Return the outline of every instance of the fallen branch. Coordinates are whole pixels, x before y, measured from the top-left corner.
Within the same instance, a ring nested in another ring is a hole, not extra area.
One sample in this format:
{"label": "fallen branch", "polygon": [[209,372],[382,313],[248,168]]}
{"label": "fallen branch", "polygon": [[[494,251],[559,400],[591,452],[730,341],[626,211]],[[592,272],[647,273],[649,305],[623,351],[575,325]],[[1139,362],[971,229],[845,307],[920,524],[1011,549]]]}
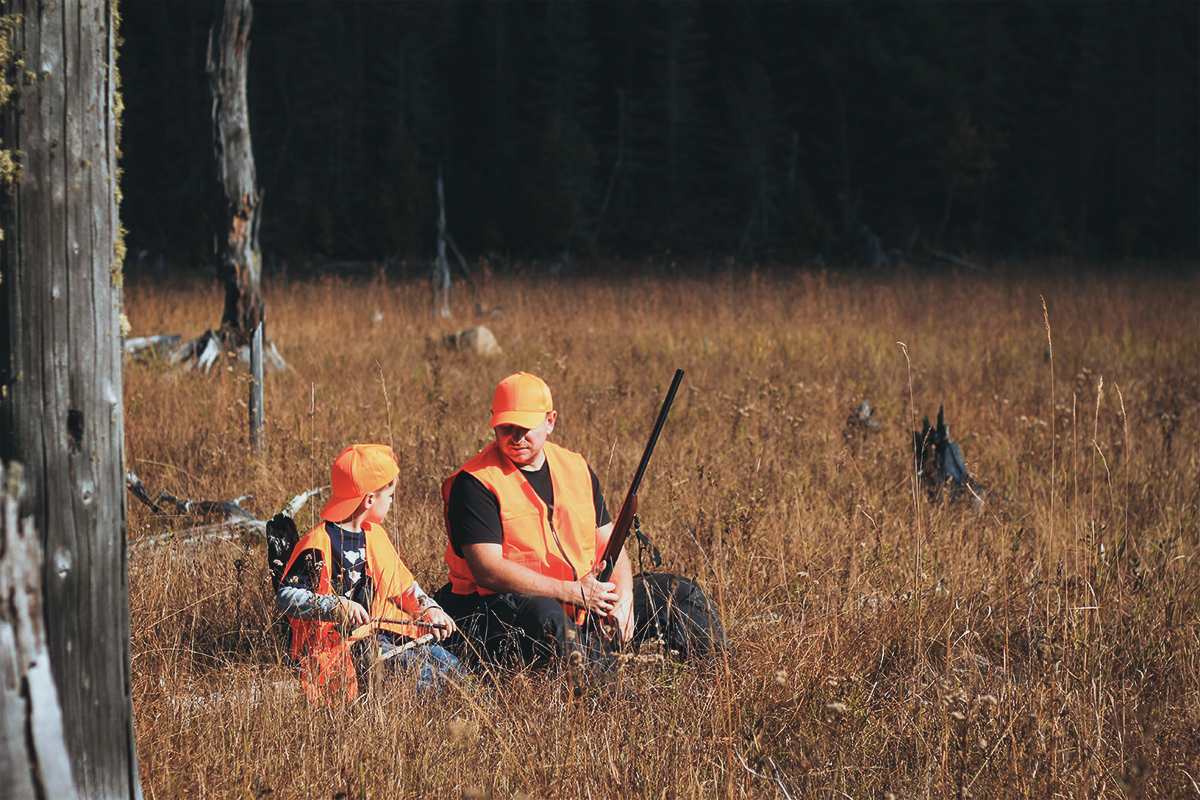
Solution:
{"label": "fallen branch", "polygon": [[[159,516],[219,514],[224,517],[222,521],[164,533],[131,541],[130,546],[178,544],[192,544],[216,541],[232,541],[236,537],[248,534],[265,538],[267,521],[258,519],[239,504],[254,495],[245,495],[230,501],[201,501],[181,500],[163,490],[154,498],[137,475],[128,470],[125,482],[130,492]],[[292,497],[282,512],[293,518],[311,498],[320,494],[326,487],[315,487]]]}
{"label": "fallen branch", "polygon": [[222,346],[219,338],[212,330],[208,330],[199,336],[187,342],[169,356],[168,362],[174,365],[184,364],[185,369],[189,370],[198,365],[204,372],[208,372],[221,354]]}
{"label": "fallen branch", "polygon": [[162,514],[163,512],[159,506],[150,496],[148,491],[139,477],[131,471],[127,471],[126,478],[127,488],[156,514]]}
{"label": "fallen branch", "polygon": [[[210,330],[180,345],[181,335],[177,334],[133,338],[126,341],[125,347],[128,354],[136,356],[150,350],[160,357],[165,357],[168,363],[175,366],[181,366],[188,371],[198,368],[208,373],[224,353],[231,359],[235,358],[248,365],[250,361],[250,346],[243,345],[227,351],[220,333]],[[272,340],[267,340],[263,346],[264,367],[273,372],[293,370],[279,352]]]}
{"label": "fallen branch", "polygon": [[152,500],[142,481],[131,471],[126,474],[127,488],[140,500],[152,509],[156,514],[165,515],[222,514],[226,521],[239,520],[255,520],[254,515],[239,505],[243,500],[251,499],[254,495],[243,495],[231,501],[195,501],[177,498],[165,491],[161,491],[157,497]]}
{"label": "fallen branch", "polygon": [[130,541],[131,548],[140,548],[152,546],[208,544],[218,541],[232,541],[249,533],[256,538],[266,538],[266,521],[252,520],[229,521],[193,527],[178,531],[171,531]]}
{"label": "fallen branch", "polygon": [[180,334],[171,334],[169,335],[157,335],[145,337],[135,337],[127,339],[124,344],[126,354],[135,357],[146,355],[147,351],[156,358],[166,358],[178,347],[182,338]]}
{"label": "fallen branch", "polygon": [[282,512],[293,518],[294,518],[311,497],[321,494],[327,487],[315,487],[293,497]]}

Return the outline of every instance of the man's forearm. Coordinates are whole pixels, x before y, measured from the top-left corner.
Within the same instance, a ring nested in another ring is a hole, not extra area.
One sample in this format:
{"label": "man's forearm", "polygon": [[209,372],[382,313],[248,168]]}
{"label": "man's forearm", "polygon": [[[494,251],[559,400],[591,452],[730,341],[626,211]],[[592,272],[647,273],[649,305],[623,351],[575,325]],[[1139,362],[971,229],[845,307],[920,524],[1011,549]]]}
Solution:
{"label": "man's forearm", "polygon": [[611,577],[611,581],[616,584],[618,593],[621,598],[618,604],[622,606],[632,601],[633,578],[631,562],[627,550],[623,548],[618,559]]}
{"label": "man's forearm", "polygon": [[580,605],[583,601],[582,595],[571,591],[573,583],[545,576],[521,565],[504,559],[486,562],[478,561],[471,565],[475,581],[480,587],[496,593],[516,593],[547,596],[559,602]]}
{"label": "man's forearm", "polygon": [[607,616],[620,604],[629,602],[632,597],[632,576],[627,557],[623,555],[618,561],[617,578],[620,582],[603,583],[596,579],[597,564],[574,580],[561,580],[543,575],[520,564],[503,558],[501,546],[492,544],[478,544],[463,547],[463,553],[477,585],[484,589],[498,593],[517,593],[545,596],[564,604],[576,606],[601,616]]}

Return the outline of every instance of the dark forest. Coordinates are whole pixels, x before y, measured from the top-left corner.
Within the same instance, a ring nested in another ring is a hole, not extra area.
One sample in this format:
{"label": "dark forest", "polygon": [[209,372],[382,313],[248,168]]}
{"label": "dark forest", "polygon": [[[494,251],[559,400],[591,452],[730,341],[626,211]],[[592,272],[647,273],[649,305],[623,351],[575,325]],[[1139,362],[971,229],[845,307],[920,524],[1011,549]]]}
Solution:
{"label": "dark forest", "polygon": [[[766,263],[877,262],[880,254],[945,252],[1017,258],[1065,254],[1087,259],[1194,258],[1200,255],[1200,5],[1194,2],[966,3],[488,2],[257,2],[251,35],[249,96],[253,145],[262,200],[261,244],[268,271],[275,258],[427,263],[437,240],[437,172],[444,173],[448,226],[469,259],[638,259],[650,256],[719,263],[731,256]],[[124,95],[122,212],[132,259],[161,259],[187,267],[212,263],[214,185],[205,54],[214,8],[211,2],[124,2],[119,63]]]}

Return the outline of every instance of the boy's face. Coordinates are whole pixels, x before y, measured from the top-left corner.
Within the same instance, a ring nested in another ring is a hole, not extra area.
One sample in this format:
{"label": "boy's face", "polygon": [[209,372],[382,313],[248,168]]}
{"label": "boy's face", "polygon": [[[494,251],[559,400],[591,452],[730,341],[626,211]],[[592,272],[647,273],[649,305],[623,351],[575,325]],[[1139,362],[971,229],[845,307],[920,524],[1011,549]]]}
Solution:
{"label": "boy's face", "polygon": [[396,481],[394,480],[386,486],[368,496],[369,500],[363,521],[375,524],[381,523],[386,516],[390,508],[396,487]]}

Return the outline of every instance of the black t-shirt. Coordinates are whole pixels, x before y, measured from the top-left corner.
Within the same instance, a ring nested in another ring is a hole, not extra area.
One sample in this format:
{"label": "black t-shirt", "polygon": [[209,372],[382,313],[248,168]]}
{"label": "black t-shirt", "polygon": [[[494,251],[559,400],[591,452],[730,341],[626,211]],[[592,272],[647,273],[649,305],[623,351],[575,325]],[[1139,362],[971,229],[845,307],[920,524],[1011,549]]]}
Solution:
{"label": "black t-shirt", "polygon": [[[503,531],[498,497],[473,476],[461,471],[455,478],[448,498],[447,511],[451,543],[454,553],[461,557],[463,545],[485,543],[503,544]],[[553,490],[548,459],[538,471],[520,471],[530,485],[547,506],[553,507]],[[597,477],[589,466],[596,517],[596,527],[602,527],[611,521]]]}
{"label": "black t-shirt", "polygon": [[[370,579],[366,570],[366,532],[344,530],[334,523],[325,521],[325,530],[330,539],[330,549],[333,562],[330,573],[331,587],[335,594],[352,597],[356,590],[361,591],[363,586],[369,586]],[[306,550],[297,557],[283,581],[286,585],[316,592],[322,556],[320,551],[314,548]]]}

